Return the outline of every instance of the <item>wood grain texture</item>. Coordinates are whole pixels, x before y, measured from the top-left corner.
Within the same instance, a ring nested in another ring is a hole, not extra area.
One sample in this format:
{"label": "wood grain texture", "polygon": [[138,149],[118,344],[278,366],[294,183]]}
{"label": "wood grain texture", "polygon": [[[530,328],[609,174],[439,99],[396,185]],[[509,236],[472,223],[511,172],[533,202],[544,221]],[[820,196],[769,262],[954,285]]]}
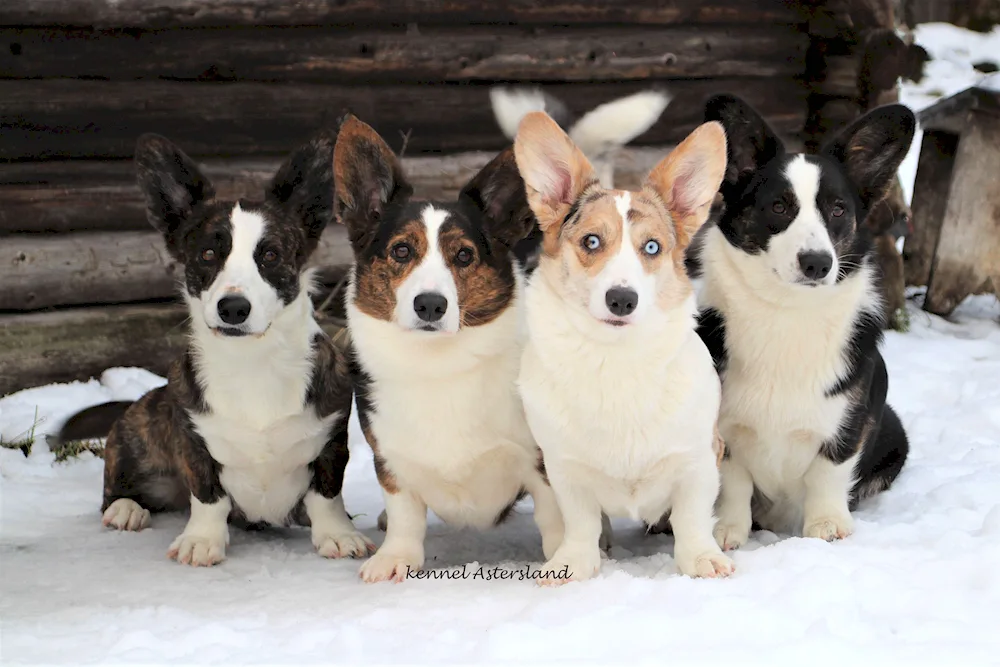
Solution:
{"label": "wood grain texture", "polygon": [[[177,282],[184,274],[169,255],[158,232],[124,232],[85,232],[54,235],[13,235],[5,237],[0,245],[0,311],[24,311],[64,305],[124,303],[174,297],[178,292]],[[351,261],[352,255],[343,227],[337,225],[327,229],[311,262],[329,275]]]}
{"label": "wood grain texture", "polygon": [[6,1],[0,11],[0,25],[50,25],[130,27],[262,25],[307,25],[393,23],[437,23],[456,24],[479,23],[630,23],[653,24],[698,23],[794,23],[802,20],[804,12],[794,4],[772,0],[652,0],[634,3],[599,0],[555,0],[547,3],[534,0],[500,0],[493,2],[479,2],[475,0],[397,0],[389,3],[379,0],[217,0],[31,0]]}
{"label": "wood grain texture", "polygon": [[176,29],[172,30],[21,28],[0,28],[0,76],[7,78],[96,78],[114,80],[157,78],[185,80],[288,81],[375,83],[520,80],[531,81],[577,81],[795,75],[804,71],[808,37],[791,26],[544,27],[480,26],[411,29],[388,26],[377,30],[329,27],[281,27],[254,26],[236,29]]}
{"label": "wood grain texture", "polygon": [[[130,160],[99,161],[69,160],[0,164],[0,236],[18,233],[60,233],[74,231],[150,231],[144,205],[135,180],[134,166]],[[466,152],[447,156],[404,157],[402,161],[408,178],[413,186],[415,199],[423,201],[453,201],[463,186],[494,157],[494,152]],[[204,160],[199,165],[215,186],[219,197],[228,200],[239,198],[258,199],[280,163],[279,158],[266,159]],[[655,163],[667,153],[669,147],[624,148],[616,158],[616,176],[620,187],[637,187]]]}
{"label": "wood grain texture", "polygon": [[[508,142],[499,129],[490,106],[488,85],[359,86],[251,83],[199,83],[160,81],[116,82],[70,80],[0,81],[0,158],[23,160],[46,158],[131,158],[137,137],[144,132],[162,133],[194,156],[282,155],[323,127],[332,127],[347,109],[376,128],[395,150],[403,145],[403,134],[408,132],[407,153],[502,149]],[[719,79],[668,81],[661,85],[675,97],[657,124],[633,143],[640,145],[675,144],[702,121],[704,101],[714,93],[729,92],[747,99],[779,132],[794,134],[802,130],[807,109],[805,85],[792,79],[723,78]],[[623,95],[649,88],[650,82],[558,84],[547,87],[578,114]]]}

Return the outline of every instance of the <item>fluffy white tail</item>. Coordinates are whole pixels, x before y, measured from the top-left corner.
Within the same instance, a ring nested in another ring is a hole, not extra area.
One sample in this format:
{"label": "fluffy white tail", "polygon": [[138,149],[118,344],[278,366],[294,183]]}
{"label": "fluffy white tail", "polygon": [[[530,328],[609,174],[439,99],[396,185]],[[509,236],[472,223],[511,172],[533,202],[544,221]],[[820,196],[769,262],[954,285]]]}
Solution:
{"label": "fluffy white tail", "polygon": [[508,138],[513,139],[523,117],[532,111],[545,111],[562,127],[593,164],[602,183],[607,187],[613,187],[613,164],[616,151],[651,128],[660,117],[670,101],[670,96],[661,91],[647,90],[614,100],[596,107],[576,120],[560,100],[538,88],[521,88],[493,87],[490,92],[491,105],[500,128]]}
{"label": "fluffy white tail", "polygon": [[584,115],[570,127],[568,134],[585,155],[599,155],[618,148],[627,144],[651,128],[660,117],[670,101],[669,95],[660,91],[650,90],[637,93],[600,105]]}

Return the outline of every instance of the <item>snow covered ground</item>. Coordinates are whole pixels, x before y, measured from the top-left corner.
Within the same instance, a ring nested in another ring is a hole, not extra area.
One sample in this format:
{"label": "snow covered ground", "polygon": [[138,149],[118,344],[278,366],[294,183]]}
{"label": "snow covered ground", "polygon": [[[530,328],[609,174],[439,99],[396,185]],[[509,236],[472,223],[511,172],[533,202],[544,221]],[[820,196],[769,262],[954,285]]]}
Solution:
{"label": "snow covered ground", "polygon": [[[156,516],[152,528],[137,534],[117,533],[100,527],[101,461],[86,454],[80,460],[56,465],[42,438],[81,407],[111,399],[134,398],[163,380],[137,369],[111,369],[98,381],[32,389],[0,399],[0,440],[37,439],[30,457],[0,449],[0,663],[21,663],[404,663],[408,662],[758,664],[774,665],[811,663],[996,665],[1000,651],[1000,569],[1000,305],[994,297],[971,297],[948,322],[911,307],[912,330],[906,334],[889,332],[884,350],[890,373],[890,401],[899,411],[911,438],[911,459],[891,490],[858,509],[855,535],[836,545],[761,532],[735,556],[738,572],[727,581],[696,581],[676,574],[670,537],[645,536],[636,524],[616,521],[616,549],[596,580],[545,590],[528,581],[475,578],[498,567],[512,573],[541,559],[540,541],[524,502],[508,523],[490,533],[455,530],[433,521],[426,547],[429,567],[465,573],[466,578],[365,586],[357,579],[357,561],[326,561],[314,553],[306,530],[289,529],[252,533],[233,530],[228,561],[212,569],[190,569],[166,559],[166,548],[183,527],[183,516]],[[984,37],[946,26],[921,26],[916,36],[939,60],[928,65],[929,80],[903,89],[903,101],[919,109],[978,80],[969,63],[1000,56],[1000,30]],[[380,542],[375,522],[382,505],[368,450],[355,423],[344,497],[360,528]],[[903,174],[910,189],[915,165]]]}
{"label": "snow covered ground", "polygon": [[[212,569],[192,569],[166,559],[166,548],[183,527],[182,516],[156,516],[151,530],[123,534],[100,527],[101,461],[92,457],[56,465],[40,437],[29,459],[18,451],[0,450],[0,614],[2,663],[136,663],[527,662],[669,662],[673,664],[790,664],[847,659],[864,664],[995,664],[1000,644],[996,611],[1000,602],[1000,464],[1000,307],[994,297],[973,297],[948,322],[914,309],[909,334],[889,333],[885,351],[890,374],[890,396],[911,435],[912,457],[892,490],[859,508],[855,535],[837,544],[760,532],[735,558],[739,571],[727,581],[692,580],[676,574],[670,537],[644,536],[638,524],[616,522],[616,548],[595,581],[544,590],[529,582],[473,579],[479,567],[514,570],[541,559],[540,541],[526,502],[505,526],[485,534],[432,524],[427,545],[428,565],[467,572],[468,579],[363,585],[357,577],[358,561],[327,561],[315,554],[306,531],[294,528],[252,534],[233,529],[228,561]],[[0,400],[0,435],[9,440],[28,429],[38,413],[37,437],[56,428],[67,415],[90,403],[133,396],[161,381],[142,371],[116,369],[91,382],[32,389]],[[368,450],[355,423],[344,497],[360,528],[381,542],[375,522],[382,505]]]}

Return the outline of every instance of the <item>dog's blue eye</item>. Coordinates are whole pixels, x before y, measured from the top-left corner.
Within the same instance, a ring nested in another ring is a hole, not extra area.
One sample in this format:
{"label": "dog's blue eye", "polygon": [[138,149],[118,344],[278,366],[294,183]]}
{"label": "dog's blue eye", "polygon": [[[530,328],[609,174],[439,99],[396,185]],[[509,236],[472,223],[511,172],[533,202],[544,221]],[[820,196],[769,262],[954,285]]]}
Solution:
{"label": "dog's blue eye", "polygon": [[650,240],[644,245],[644,250],[648,255],[653,256],[657,255],[660,251],[660,246],[658,242],[654,240]]}
{"label": "dog's blue eye", "polygon": [[841,204],[837,204],[832,207],[831,213],[835,217],[841,217],[845,214],[845,209]]}
{"label": "dog's blue eye", "polygon": [[591,251],[596,251],[601,245],[601,241],[600,237],[594,234],[589,234],[583,238],[583,246],[587,249]]}

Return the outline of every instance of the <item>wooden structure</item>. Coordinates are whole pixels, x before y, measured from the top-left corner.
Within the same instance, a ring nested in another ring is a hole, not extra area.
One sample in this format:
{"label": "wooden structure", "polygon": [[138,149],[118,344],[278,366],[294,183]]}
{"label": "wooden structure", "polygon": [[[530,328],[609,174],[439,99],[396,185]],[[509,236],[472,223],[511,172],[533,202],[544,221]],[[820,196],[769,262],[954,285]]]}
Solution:
{"label": "wooden structure", "polygon": [[981,87],[970,88],[936,104],[920,113],[919,119],[924,130],[912,203],[913,213],[921,221],[915,232],[906,242],[906,277],[909,284],[928,286],[923,308],[936,314],[947,315],[969,294],[1000,290],[1000,115],[1000,75],[995,75]]}
{"label": "wooden structure", "polygon": [[[419,198],[449,197],[506,142],[489,108],[488,87],[497,82],[529,82],[548,86],[577,113],[624,94],[658,84],[675,96],[660,121],[619,158],[620,185],[634,184],[667,147],[700,123],[703,101],[713,93],[733,92],[753,103],[792,146],[811,148],[873,103],[892,100],[902,65],[882,53],[892,49],[892,0],[576,0],[569,2],[435,0],[19,0],[0,5],[0,395],[33,384],[92,376],[108,366],[140,362],[158,372],[172,352],[140,340],[145,337],[177,343],[178,311],[172,300],[176,270],[144,216],[130,161],[136,137],[149,130],[165,135],[203,163],[224,197],[258,193],[284,154],[349,109],[374,126],[404,157]],[[331,282],[350,257],[342,229],[329,229],[316,259]],[[73,345],[91,352],[73,355]]]}

